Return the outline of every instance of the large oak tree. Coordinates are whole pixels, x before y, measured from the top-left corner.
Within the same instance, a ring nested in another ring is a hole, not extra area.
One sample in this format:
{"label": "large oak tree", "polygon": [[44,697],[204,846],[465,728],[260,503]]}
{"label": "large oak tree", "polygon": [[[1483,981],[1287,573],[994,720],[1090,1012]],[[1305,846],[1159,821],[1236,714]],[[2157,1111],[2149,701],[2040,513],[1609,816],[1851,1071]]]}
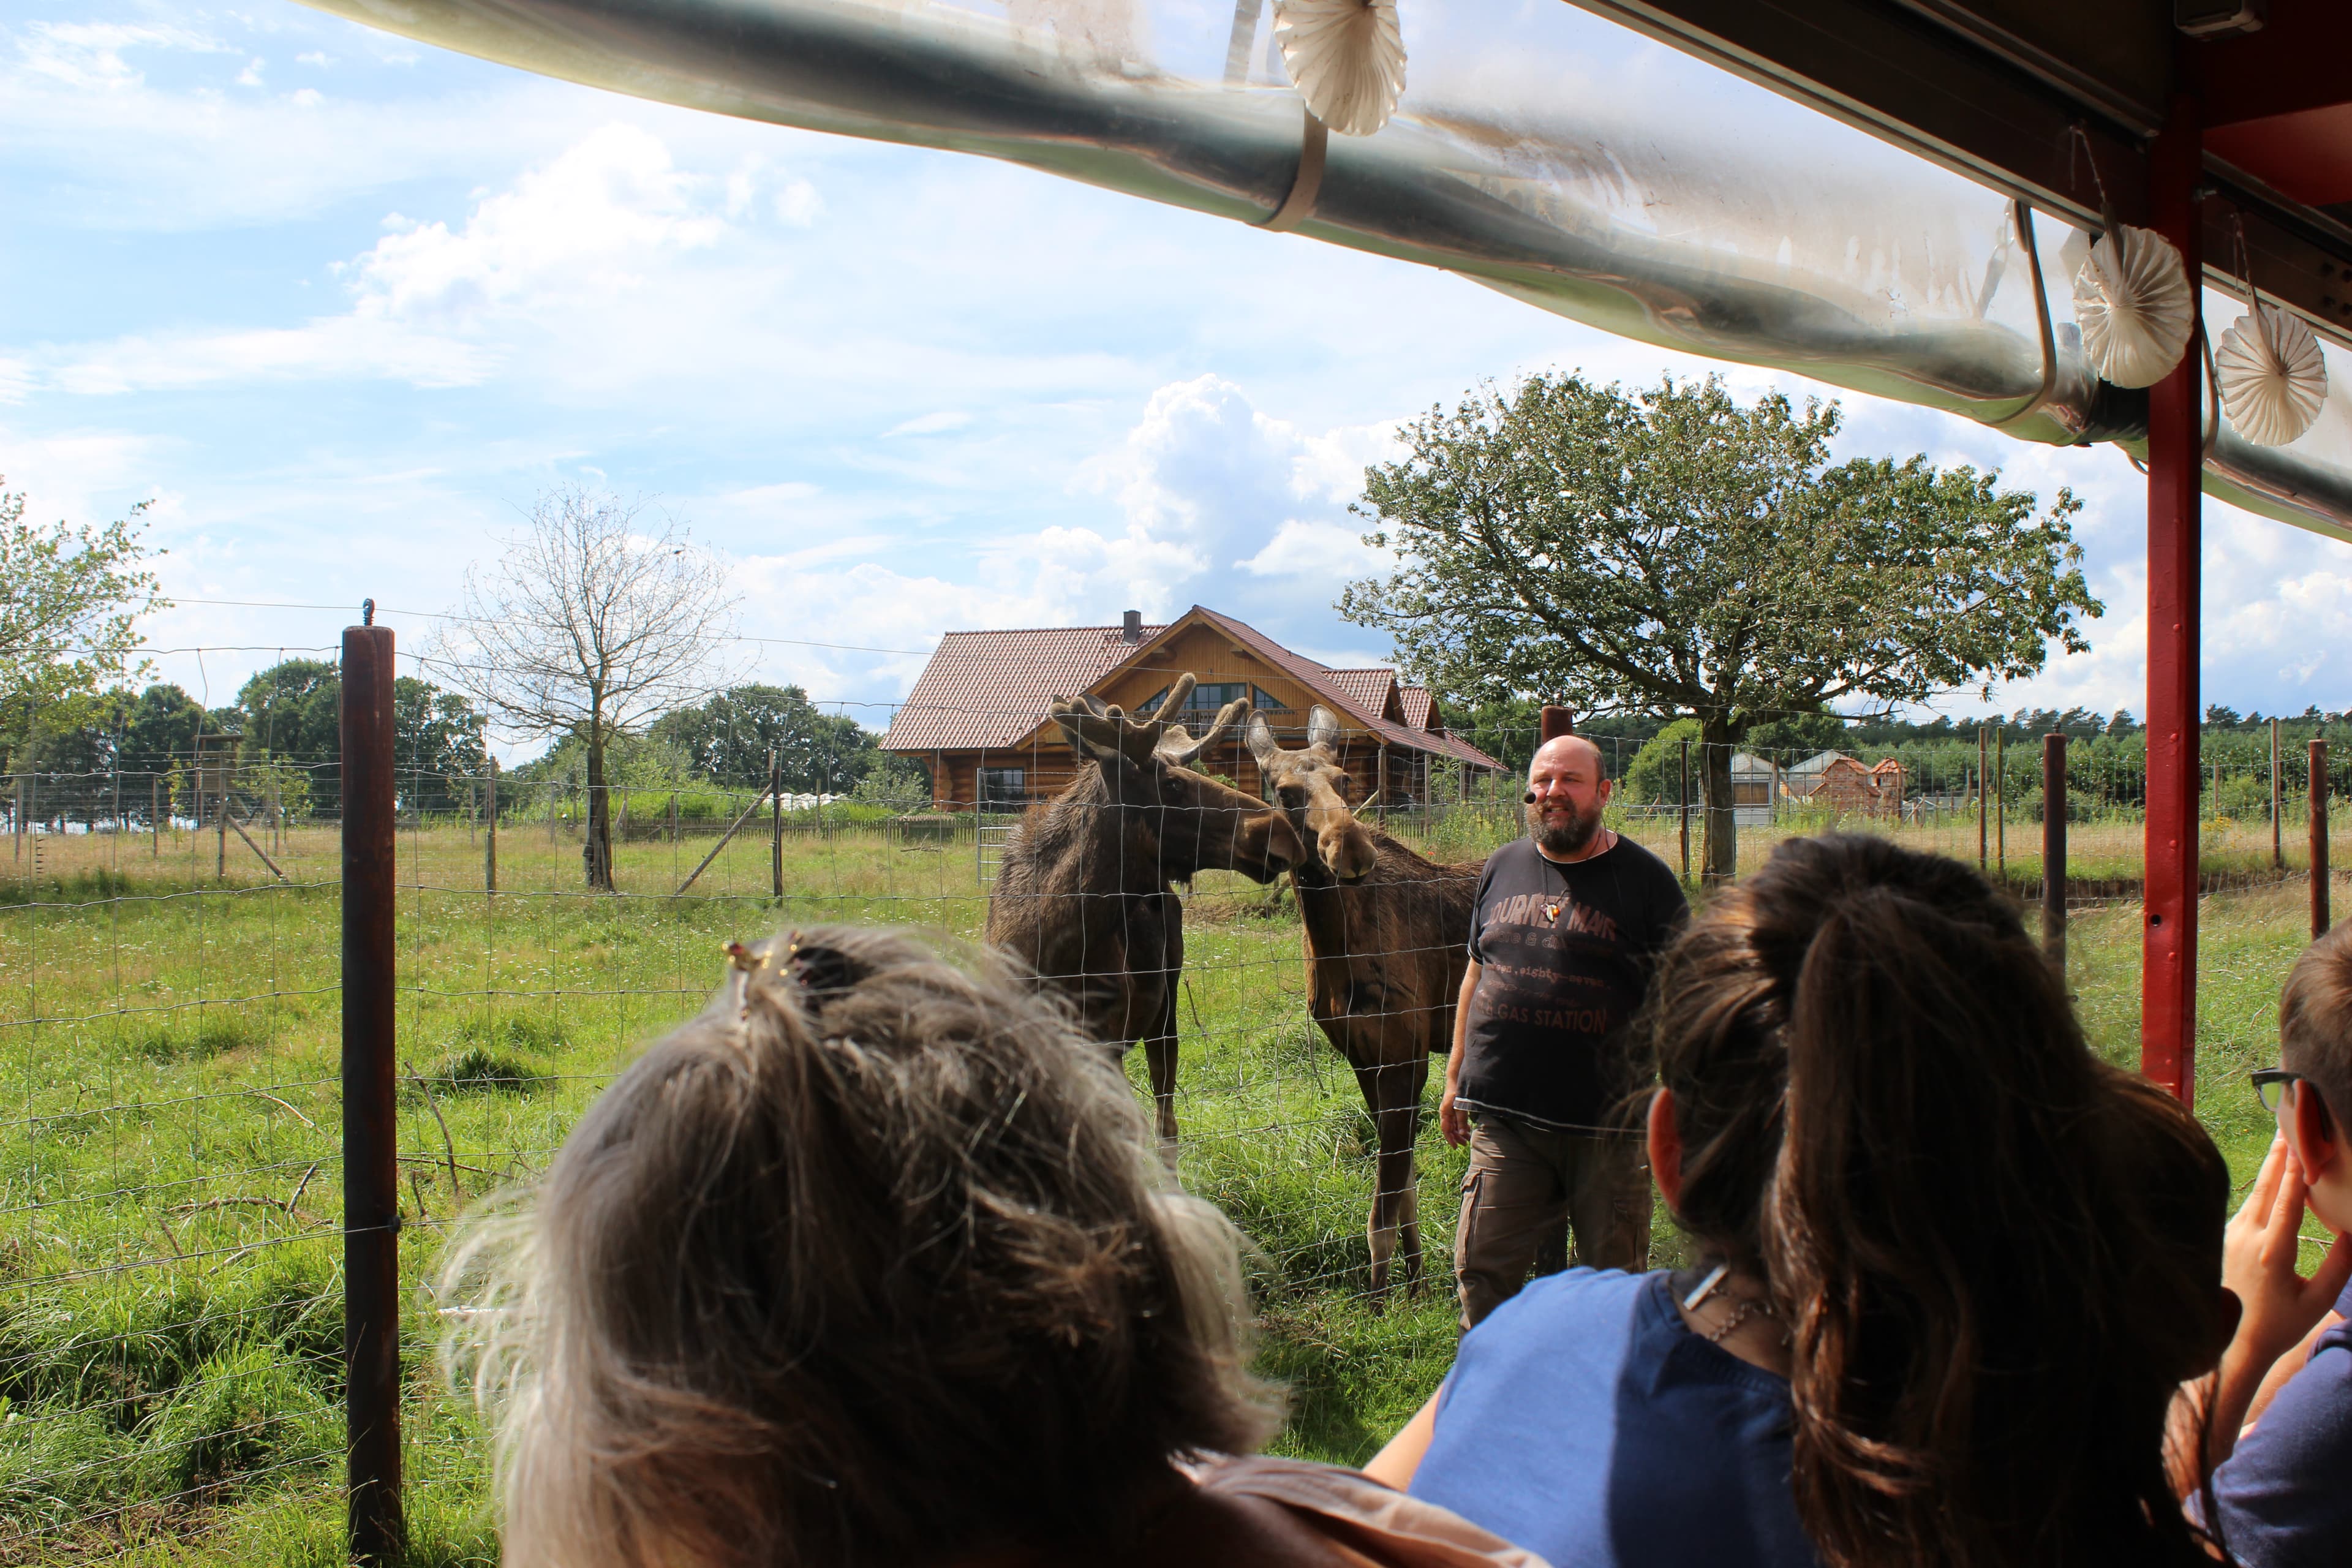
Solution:
{"label": "large oak tree", "polygon": [[1888,708],[2041,670],[2051,642],[2082,652],[2079,618],[2102,613],[2082,574],[2069,521],[2080,504],[2063,489],[2045,510],[2032,493],[1998,488],[1999,473],[1877,458],[1832,462],[1839,406],[1772,395],[1743,406],[1714,378],[1631,392],[1557,374],[1531,376],[1508,395],[1491,387],[1407,427],[1403,459],[1370,468],[1359,513],[1373,520],[1366,542],[1399,558],[1393,574],[1349,584],[1339,605],[1350,620],[1387,629],[1408,672],[1464,706],[1534,695],[1587,710],[1695,717],[1705,745],[1706,868],[1727,876],[1736,863],[1730,767],[1732,750],[1755,724],[1790,714]]}

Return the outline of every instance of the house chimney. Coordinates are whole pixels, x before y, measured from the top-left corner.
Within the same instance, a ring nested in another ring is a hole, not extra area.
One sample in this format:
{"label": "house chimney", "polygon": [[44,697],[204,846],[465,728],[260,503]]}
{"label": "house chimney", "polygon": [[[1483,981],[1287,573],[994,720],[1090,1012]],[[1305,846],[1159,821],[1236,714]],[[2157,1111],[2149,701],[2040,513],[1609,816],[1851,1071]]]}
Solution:
{"label": "house chimney", "polygon": [[1142,617],[1139,610],[1129,609],[1123,613],[1123,641],[1129,645],[1139,645],[1142,640]]}

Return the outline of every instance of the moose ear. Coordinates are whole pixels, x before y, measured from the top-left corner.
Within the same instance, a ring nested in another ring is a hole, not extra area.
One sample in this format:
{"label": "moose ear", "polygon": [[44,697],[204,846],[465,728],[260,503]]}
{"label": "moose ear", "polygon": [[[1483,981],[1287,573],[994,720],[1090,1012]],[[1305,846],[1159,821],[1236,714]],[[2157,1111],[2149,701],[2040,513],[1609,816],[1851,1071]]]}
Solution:
{"label": "moose ear", "polygon": [[1310,747],[1324,746],[1336,747],[1340,736],[1340,728],[1336,716],[1326,707],[1318,704],[1311,707],[1307,728],[1307,742]]}
{"label": "moose ear", "polygon": [[1280,750],[1269,722],[1263,713],[1253,713],[1245,729],[1244,737],[1249,750],[1262,770],[1272,766],[1280,754]]}

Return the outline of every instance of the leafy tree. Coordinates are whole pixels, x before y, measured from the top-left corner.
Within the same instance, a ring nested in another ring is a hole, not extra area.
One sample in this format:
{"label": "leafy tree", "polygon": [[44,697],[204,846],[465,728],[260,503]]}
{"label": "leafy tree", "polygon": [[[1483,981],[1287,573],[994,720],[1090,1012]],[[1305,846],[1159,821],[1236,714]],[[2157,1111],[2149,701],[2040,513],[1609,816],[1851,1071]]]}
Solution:
{"label": "leafy tree", "polygon": [[150,684],[127,707],[118,745],[120,766],[135,771],[163,773],[192,757],[204,715],[201,706],[176,684]]}
{"label": "leafy tree", "polygon": [[2078,617],[2101,613],[2080,572],[2069,520],[2080,504],[2064,490],[2049,508],[1964,466],[1940,471],[1922,458],[1830,462],[1839,408],[1809,402],[1801,413],[1779,395],[1743,407],[1714,379],[1631,393],[1566,375],[1535,375],[1509,395],[1489,389],[1406,429],[1407,456],[1370,469],[1360,511],[1374,521],[1365,542],[1400,558],[1395,573],[1350,584],[1339,605],[1348,618],[1391,632],[1402,665],[1453,703],[1476,707],[1509,696],[1554,696],[1580,710],[1695,716],[1705,743],[1706,868],[1728,876],[1736,856],[1729,765],[1733,749],[1757,723],[1779,715],[1922,702],[1948,689],[2038,672],[2053,638],[2079,652]]}
{"label": "leafy tree", "polygon": [[170,605],[159,595],[157,578],[141,564],[149,554],[138,519],[147,503],[133,508],[130,516],[99,529],[27,524],[23,494],[0,491],[0,751],[13,755],[39,728],[62,731],[89,721],[88,708],[109,685],[144,672],[146,665],[132,657],[142,639],[133,627],[138,616]]}
{"label": "leafy tree", "polygon": [[847,793],[862,776],[879,739],[849,718],[822,713],[798,685],[782,687],[753,684],[734,687],[698,706],[668,713],[654,726],[654,733],[682,750],[698,773],[730,786],[764,788],[770,752],[777,755],[786,791],[793,793]]}
{"label": "leafy tree", "polygon": [[[1632,805],[1675,804],[1682,781],[1683,744],[1689,742],[1695,749],[1700,740],[1700,727],[1696,721],[1685,718],[1667,724],[1639,750],[1616,788],[1615,797]],[[1697,800],[1697,758],[1693,757],[1690,799]]]}
{"label": "leafy tree", "polygon": [[717,683],[709,678],[734,607],[719,561],[693,544],[687,531],[672,523],[650,532],[641,528],[642,505],[566,485],[541,498],[529,530],[509,545],[497,567],[487,574],[468,570],[461,615],[426,652],[425,667],[478,701],[509,731],[554,739],[577,734],[584,744],[587,827],[583,853],[585,881],[593,889],[612,889],[612,830],[604,757],[615,736],[638,731],[667,711],[699,700]]}
{"label": "leafy tree", "polygon": [[[261,752],[307,764],[337,764],[340,757],[340,668],[336,661],[297,658],[284,660],[253,675],[238,691],[238,705],[247,717],[247,752],[258,756]],[[408,751],[397,752],[404,768]]]}
{"label": "leafy tree", "polygon": [[404,802],[423,810],[447,810],[467,797],[473,781],[487,773],[486,719],[462,696],[419,679],[397,676],[394,682],[394,755]]}

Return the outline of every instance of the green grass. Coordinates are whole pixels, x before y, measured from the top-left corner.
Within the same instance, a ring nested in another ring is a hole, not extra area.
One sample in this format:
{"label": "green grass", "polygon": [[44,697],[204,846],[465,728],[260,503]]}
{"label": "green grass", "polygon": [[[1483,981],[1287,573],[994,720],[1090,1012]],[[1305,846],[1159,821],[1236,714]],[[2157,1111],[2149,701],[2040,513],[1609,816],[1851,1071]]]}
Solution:
{"label": "green grass", "polygon": [[[142,1563],[333,1563],[341,1552],[338,902],[332,834],[310,828],[265,845],[292,879],[279,885],[232,838],[226,878],[214,876],[216,839],[74,838],[43,845],[41,873],[0,883],[0,1563],[113,1559]],[[481,891],[481,845],[459,826],[401,835],[400,1018],[404,1279],[423,1282],[451,1218],[541,1167],[584,1106],[638,1047],[703,1003],[728,939],[817,921],[898,921],[974,937],[984,908],[971,840],[911,846],[871,827],[788,834],[782,901],[772,900],[765,837],[730,845],[684,899],[671,897],[711,838],[620,845],[617,898],[579,892],[577,844],[539,826],[501,834],[499,895]],[[1294,1411],[1280,1452],[1360,1461],[1427,1395],[1450,1363],[1455,1335],[1448,1260],[1463,1159],[1424,1125],[1419,1200],[1428,1270],[1423,1289],[1376,1312],[1363,1298],[1372,1134],[1350,1076],[1307,1018],[1295,909],[1279,893],[1213,874],[1191,896],[1181,1101],[1183,1179],[1231,1213],[1255,1245],[1264,1369],[1291,1385]],[[2302,940],[2302,888],[2207,900],[2200,951],[2199,1107],[2244,1180],[2268,1134],[2243,1073],[2269,1058],[2277,984]],[[431,1351],[435,1321],[412,1291],[404,1357],[407,1500],[415,1563],[492,1563],[481,1433],[467,1405],[440,1392]],[[2096,1047],[2125,1063],[2137,1053],[2137,913],[2114,907],[2073,921],[2070,977]],[[1431,848],[1451,859],[1480,856],[1508,822],[1443,824]],[[1666,850],[1672,824],[1636,830]]]}

